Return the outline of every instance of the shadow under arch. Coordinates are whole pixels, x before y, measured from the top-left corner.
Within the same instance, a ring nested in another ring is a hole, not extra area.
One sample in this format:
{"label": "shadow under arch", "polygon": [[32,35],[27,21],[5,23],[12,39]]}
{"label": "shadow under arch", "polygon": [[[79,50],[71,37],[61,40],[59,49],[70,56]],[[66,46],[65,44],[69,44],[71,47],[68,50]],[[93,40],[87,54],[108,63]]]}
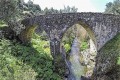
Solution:
{"label": "shadow under arch", "polygon": [[[23,19],[23,24],[25,28],[26,29],[22,30],[18,36],[19,38],[22,42],[23,43],[25,44],[30,42],[31,39],[34,32],[38,32],[36,34],[41,32],[41,31],[45,33],[46,35],[47,36],[48,36],[47,32],[43,29],[42,30],[42,26],[38,24],[26,25],[24,24],[26,24],[24,20]],[[40,35],[39,33],[38,35]],[[49,40],[49,37],[48,38]]]}

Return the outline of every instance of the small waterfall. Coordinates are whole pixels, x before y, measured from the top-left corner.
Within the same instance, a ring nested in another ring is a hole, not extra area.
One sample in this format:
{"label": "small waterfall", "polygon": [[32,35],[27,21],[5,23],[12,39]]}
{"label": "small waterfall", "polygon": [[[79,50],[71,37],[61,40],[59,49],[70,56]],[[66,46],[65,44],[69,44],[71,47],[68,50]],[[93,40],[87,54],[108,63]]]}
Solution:
{"label": "small waterfall", "polygon": [[68,80],[81,80],[81,76],[84,76],[84,66],[81,65],[80,60],[79,51],[80,53],[79,43],[77,38],[75,38],[72,44],[71,51],[69,54],[70,58],[69,56],[69,61],[70,65],[68,66],[70,66],[70,70],[71,74],[69,76]]}

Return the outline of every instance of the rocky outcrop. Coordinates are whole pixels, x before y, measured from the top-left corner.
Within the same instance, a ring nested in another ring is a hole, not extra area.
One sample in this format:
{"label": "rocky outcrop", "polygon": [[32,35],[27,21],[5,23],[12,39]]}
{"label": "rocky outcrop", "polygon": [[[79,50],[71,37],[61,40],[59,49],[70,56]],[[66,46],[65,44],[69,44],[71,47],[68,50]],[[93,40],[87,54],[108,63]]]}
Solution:
{"label": "rocky outcrop", "polygon": [[98,53],[96,57],[96,62],[93,75],[93,79],[96,80],[120,80],[120,66],[117,64],[118,58],[120,54],[120,34],[118,34],[118,35],[106,44]]}
{"label": "rocky outcrop", "polygon": [[[81,54],[83,57],[82,56],[83,61],[82,59],[84,66],[85,64],[86,69],[85,70],[85,75],[86,77],[90,77],[92,75],[94,67],[95,67],[95,60],[96,52],[92,53],[91,54],[90,49],[87,49],[83,51],[82,50]],[[80,58],[81,58],[81,57],[80,56]]]}

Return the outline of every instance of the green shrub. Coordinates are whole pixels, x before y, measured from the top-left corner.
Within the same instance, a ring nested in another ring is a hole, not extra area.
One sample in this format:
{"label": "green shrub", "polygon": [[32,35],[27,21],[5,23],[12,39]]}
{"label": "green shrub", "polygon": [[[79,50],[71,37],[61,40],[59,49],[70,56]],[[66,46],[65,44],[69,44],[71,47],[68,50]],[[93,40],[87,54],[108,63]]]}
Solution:
{"label": "green shrub", "polygon": [[83,41],[82,43],[81,41],[80,50],[82,51],[88,48],[89,47],[87,42]]}
{"label": "green shrub", "polygon": [[66,52],[70,52],[69,51],[71,47],[70,44],[66,44],[64,45]]}
{"label": "green shrub", "polygon": [[48,47],[49,43],[50,42],[41,40],[39,36],[35,36],[31,41],[31,45],[29,46],[25,46],[21,44],[14,41],[7,40],[5,39],[1,39],[0,42],[0,80],[37,80],[35,79],[40,80],[61,80],[61,78],[57,73],[53,72],[54,66],[52,63],[52,57],[50,53],[50,49],[49,45]]}
{"label": "green shrub", "polygon": [[[15,58],[12,54],[13,51],[12,50],[14,47],[13,43],[10,41],[5,39],[1,39],[3,40],[0,40],[0,80],[29,80],[27,79],[31,80],[29,79],[34,80],[35,78],[35,77],[37,74],[30,66],[23,63],[21,59],[20,61],[16,56]],[[29,76],[30,75],[32,76]]]}

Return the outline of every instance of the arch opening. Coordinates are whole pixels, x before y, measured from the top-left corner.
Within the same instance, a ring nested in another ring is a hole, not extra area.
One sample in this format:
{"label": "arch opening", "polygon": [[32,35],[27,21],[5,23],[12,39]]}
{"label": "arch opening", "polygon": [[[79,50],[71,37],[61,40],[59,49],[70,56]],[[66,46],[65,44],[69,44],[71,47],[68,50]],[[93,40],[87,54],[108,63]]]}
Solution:
{"label": "arch opening", "polygon": [[61,47],[62,45],[65,49],[66,60],[68,64],[69,75],[68,78],[72,78],[70,77],[74,78],[79,79],[82,77],[80,76],[90,77],[92,75],[94,66],[95,66],[95,57],[97,53],[96,42],[96,40],[93,32],[85,25],[77,23],[78,24],[75,24],[68,29],[65,33],[62,38],[62,40]]}

